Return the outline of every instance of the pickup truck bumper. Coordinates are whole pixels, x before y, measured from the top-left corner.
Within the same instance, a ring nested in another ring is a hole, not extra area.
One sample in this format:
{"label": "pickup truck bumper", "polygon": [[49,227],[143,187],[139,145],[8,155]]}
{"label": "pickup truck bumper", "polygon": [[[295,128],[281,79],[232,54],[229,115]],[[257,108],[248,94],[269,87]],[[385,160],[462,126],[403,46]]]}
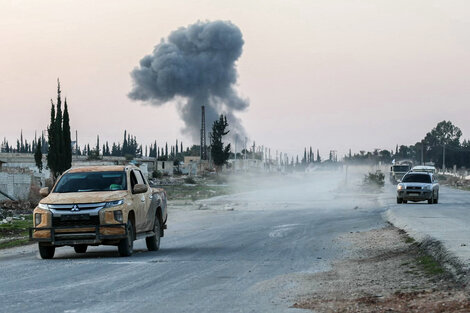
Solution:
{"label": "pickup truck bumper", "polygon": [[104,225],[88,226],[64,226],[47,228],[49,227],[37,227],[29,228],[29,240],[38,242],[49,243],[55,246],[66,245],[87,244],[91,245],[96,244],[101,244],[105,241],[119,240],[127,237],[127,231],[126,224],[102,224]]}

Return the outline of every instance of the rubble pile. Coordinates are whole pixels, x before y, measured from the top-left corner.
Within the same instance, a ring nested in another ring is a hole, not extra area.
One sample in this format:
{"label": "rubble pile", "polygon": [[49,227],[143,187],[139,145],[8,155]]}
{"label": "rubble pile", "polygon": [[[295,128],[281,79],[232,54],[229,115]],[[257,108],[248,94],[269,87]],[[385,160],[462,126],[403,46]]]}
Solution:
{"label": "rubble pile", "polygon": [[439,175],[438,178],[439,183],[445,185],[456,187],[470,188],[470,178],[469,180],[467,175],[467,177],[463,177],[446,175]]}
{"label": "rubble pile", "polygon": [[[167,176],[159,179],[155,178],[154,177],[151,181],[150,179],[150,185],[153,186],[175,186],[187,184],[188,178],[188,176],[176,176],[170,177],[172,176]],[[193,176],[191,176],[192,181],[196,184],[200,183],[204,181],[204,178],[197,177]]]}
{"label": "rubble pile", "polygon": [[0,202],[0,224],[6,224],[10,223],[14,220],[24,220],[24,215],[32,214],[32,212],[36,205],[28,201],[14,201],[9,200]]}

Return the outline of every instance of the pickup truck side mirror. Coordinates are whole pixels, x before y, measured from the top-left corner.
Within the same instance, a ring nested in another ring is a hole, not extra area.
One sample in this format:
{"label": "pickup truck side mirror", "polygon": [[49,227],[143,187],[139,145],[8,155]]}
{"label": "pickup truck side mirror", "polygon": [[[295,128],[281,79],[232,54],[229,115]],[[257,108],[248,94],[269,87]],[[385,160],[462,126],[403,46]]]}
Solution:
{"label": "pickup truck side mirror", "polygon": [[44,187],[40,189],[39,193],[41,197],[47,197],[49,193],[49,189],[48,187]]}
{"label": "pickup truck side mirror", "polygon": [[136,194],[138,194],[147,192],[148,188],[147,185],[143,184],[136,184],[133,189],[133,193]]}

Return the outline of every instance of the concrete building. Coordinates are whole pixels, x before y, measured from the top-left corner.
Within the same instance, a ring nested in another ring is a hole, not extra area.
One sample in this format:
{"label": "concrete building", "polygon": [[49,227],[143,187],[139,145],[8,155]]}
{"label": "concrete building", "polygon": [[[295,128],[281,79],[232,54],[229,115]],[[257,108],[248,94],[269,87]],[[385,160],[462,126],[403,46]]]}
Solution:
{"label": "concrete building", "polygon": [[265,171],[265,162],[262,161],[264,160],[252,159],[230,159],[229,161],[228,159],[228,164],[227,169],[229,169],[235,171]]}
{"label": "concrete building", "polygon": [[172,176],[174,173],[174,168],[173,161],[156,161],[156,169],[165,175],[167,175]]}
{"label": "concrete building", "polygon": [[184,164],[197,163],[201,160],[200,156],[185,156],[184,159]]}

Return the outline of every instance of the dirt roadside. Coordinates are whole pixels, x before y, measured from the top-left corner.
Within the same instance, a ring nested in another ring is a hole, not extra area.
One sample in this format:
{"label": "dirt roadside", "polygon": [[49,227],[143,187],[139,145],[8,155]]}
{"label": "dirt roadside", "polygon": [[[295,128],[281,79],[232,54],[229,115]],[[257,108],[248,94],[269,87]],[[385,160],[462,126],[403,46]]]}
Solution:
{"label": "dirt roadside", "polygon": [[423,312],[431,313],[436,312],[470,312],[470,292],[462,285],[454,281],[450,275],[444,271],[440,265],[427,255],[422,252],[416,243],[403,232],[391,226],[381,229],[349,234],[338,239],[351,244],[351,254],[349,258],[335,263],[330,271],[326,272],[313,274],[302,280],[303,290],[310,289],[297,299],[294,308],[310,309],[315,312]]}

